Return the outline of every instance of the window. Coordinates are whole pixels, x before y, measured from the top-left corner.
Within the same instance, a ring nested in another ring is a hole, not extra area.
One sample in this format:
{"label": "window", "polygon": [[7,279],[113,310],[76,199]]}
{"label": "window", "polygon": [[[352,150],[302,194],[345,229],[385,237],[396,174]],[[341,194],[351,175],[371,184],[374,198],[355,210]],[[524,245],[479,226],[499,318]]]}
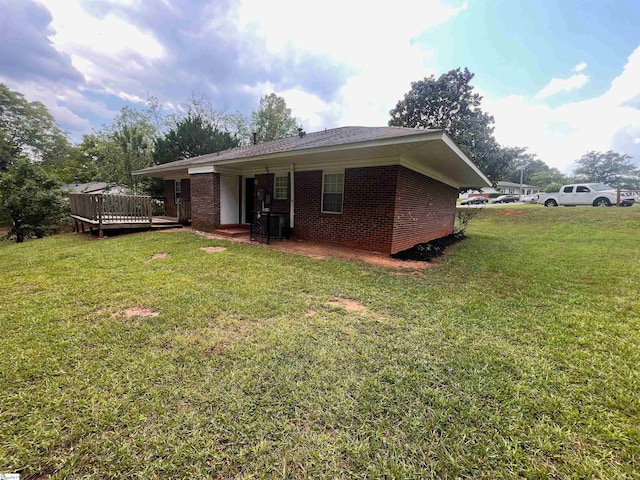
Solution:
{"label": "window", "polygon": [[344,173],[328,173],[323,175],[322,196],[322,212],[331,213],[342,213],[343,205],[344,177]]}
{"label": "window", "polygon": [[287,175],[283,176],[275,176],[274,183],[274,200],[286,200],[288,197],[288,176]]}
{"label": "window", "polygon": [[563,189],[563,193],[572,193],[573,191],[573,186],[568,186]]}
{"label": "window", "polygon": [[174,183],[174,196],[175,196],[174,200],[177,205],[181,196],[181,181],[179,180],[175,180]]}
{"label": "window", "polygon": [[577,186],[576,189],[576,193],[589,193],[590,191],[588,187],[584,186]]}

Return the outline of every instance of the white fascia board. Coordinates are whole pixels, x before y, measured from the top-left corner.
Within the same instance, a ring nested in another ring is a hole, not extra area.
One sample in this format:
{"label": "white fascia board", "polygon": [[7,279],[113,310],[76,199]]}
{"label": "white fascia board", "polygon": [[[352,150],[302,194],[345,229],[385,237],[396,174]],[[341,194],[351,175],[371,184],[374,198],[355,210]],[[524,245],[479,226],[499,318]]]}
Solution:
{"label": "white fascia board", "polygon": [[198,174],[217,173],[217,172],[214,166],[208,165],[210,166],[206,166],[190,167],[188,170],[188,174],[191,175]]}
{"label": "white fascia board", "polygon": [[[454,142],[449,135],[443,132],[442,139],[447,146],[457,155],[485,182],[487,187],[491,187],[492,183],[480,170]],[[473,185],[476,186],[481,186],[479,185]]]}

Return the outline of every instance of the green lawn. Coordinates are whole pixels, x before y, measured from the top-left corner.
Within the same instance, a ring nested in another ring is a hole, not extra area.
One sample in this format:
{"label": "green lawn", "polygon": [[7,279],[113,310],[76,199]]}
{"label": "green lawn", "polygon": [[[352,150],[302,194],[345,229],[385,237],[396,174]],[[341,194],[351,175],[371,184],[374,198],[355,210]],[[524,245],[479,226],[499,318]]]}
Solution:
{"label": "green lawn", "polygon": [[[23,479],[57,478],[640,478],[640,208],[546,208],[536,206],[485,209],[471,223],[469,239],[450,248],[447,256],[422,275],[401,275],[355,262],[313,259],[254,246],[205,239],[185,232],[133,234],[97,241],[70,234],[19,244],[0,243],[0,472],[22,472]],[[121,312],[137,305],[160,313],[157,317],[127,317]],[[367,308],[350,311],[334,302],[349,299]],[[224,252],[206,253],[200,247],[225,246]],[[149,260],[162,251],[168,258]]]}

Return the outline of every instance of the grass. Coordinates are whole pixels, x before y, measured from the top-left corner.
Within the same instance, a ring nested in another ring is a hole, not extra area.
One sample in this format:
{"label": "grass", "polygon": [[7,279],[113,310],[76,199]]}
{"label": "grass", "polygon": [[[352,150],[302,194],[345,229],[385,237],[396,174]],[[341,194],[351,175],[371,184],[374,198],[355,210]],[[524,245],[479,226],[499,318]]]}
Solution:
{"label": "grass", "polygon": [[[483,209],[470,225],[469,239],[450,248],[449,254],[423,275],[401,275],[354,262],[314,259],[254,246],[204,239],[185,232],[136,234],[94,241],[71,234],[20,244],[0,243],[0,331],[0,472],[21,472],[24,478],[358,478],[640,478],[640,268],[637,239],[640,226],[640,208],[533,208]],[[157,317],[127,317],[121,313],[133,305],[159,312]],[[351,299],[367,307],[362,311],[346,310],[335,299]],[[225,246],[224,252],[206,253],[200,247]],[[170,257],[149,261],[162,251]]]}

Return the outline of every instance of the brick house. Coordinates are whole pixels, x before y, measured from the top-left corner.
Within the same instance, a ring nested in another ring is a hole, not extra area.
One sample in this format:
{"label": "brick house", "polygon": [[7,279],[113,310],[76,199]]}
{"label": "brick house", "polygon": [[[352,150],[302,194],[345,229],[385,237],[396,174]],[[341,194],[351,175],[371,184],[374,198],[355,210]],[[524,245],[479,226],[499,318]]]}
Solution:
{"label": "brick house", "polygon": [[395,253],[421,243],[450,234],[453,230],[458,192],[461,187],[488,187],[491,183],[443,131],[390,127],[341,127],[237,148],[151,167],[135,173],[164,178],[167,215],[175,215],[177,201],[190,201],[192,226],[198,230],[211,231],[225,225],[253,225],[258,228],[265,217],[278,218],[274,228],[292,232],[296,238],[344,245],[385,253]]}

